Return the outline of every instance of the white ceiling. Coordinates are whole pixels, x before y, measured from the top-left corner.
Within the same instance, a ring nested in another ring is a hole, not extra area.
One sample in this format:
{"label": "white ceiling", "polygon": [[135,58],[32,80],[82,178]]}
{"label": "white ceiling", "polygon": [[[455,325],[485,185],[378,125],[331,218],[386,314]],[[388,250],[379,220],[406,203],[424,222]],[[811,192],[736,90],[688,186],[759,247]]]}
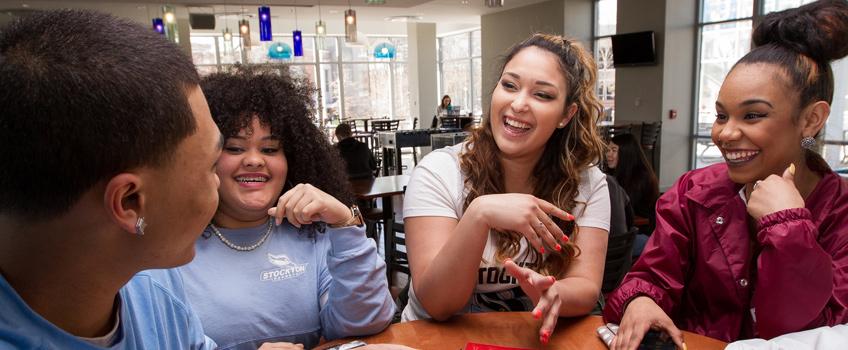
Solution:
{"label": "white ceiling", "polygon": [[16,1],[0,0],[0,13],[18,9],[81,8],[94,8],[122,16],[134,18],[143,21],[155,14],[163,3],[188,7],[188,12],[230,14],[230,16],[219,15],[219,21],[233,20],[243,7],[245,14],[255,14],[257,5],[271,5],[272,18],[294,17],[294,9],[297,8],[298,21],[306,23],[315,22],[319,18],[318,6],[320,1],[321,17],[330,24],[337,17],[341,18],[349,3],[357,13],[359,23],[372,22],[370,27],[379,27],[381,21],[385,26],[398,28],[400,24],[387,22],[385,17],[398,16],[422,16],[421,22],[437,23],[437,31],[441,34],[470,27],[479,26],[481,15],[507,10],[540,2],[547,0],[504,0],[504,8],[488,8],[484,6],[484,0],[386,0],[384,5],[367,5],[365,0],[266,0],[261,2],[245,0],[187,0],[143,1],[121,0],[99,1],[53,1],[31,0]]}

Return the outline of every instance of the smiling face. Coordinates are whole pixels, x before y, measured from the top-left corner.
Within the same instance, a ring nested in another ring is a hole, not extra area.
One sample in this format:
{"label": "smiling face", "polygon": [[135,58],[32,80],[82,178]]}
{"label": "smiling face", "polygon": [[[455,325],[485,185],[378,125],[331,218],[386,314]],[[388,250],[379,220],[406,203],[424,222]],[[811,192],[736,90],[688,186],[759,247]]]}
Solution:
{"label": "smiling face", "polygon": [[618,144],[610,143],[606,153],[606,162],[609,169],[615,169],[618,162],[619,148]]}
{"label": "smiling face", "polygon": [[249,127],[239,131],[238,135],[228,138],[225,142],[224,149],[218,161],[217,172],[221,181],[219,192],[221,199],[215,221],[220,225],[231,228],[251,226],[267,219],[267,210],[275,205],[281,193],[287,174],[287,163],[280,140],[272,136],[269,128],[254,117]]}
{"label": "smiling face", "polygon": [[711,134],[713,142],[719,147],[727,164],[731,180],[737,183],[750,183],[764,178],[771,174],[781,174],[790,163],[802,159],[802,151],[800,141],[804,135],[797,118],[803,111],[798,107],[799,99],[798,93],[791,90],[782,71],[774,64],[742,64],[733,69],[723,83],[716,104],[716,118]]}
{"label": "smiling face", "polygon": [[565,115],[565,101],[567,93],[567,84],[560,68],[558,57],[552,53],[534,46],[530,46],[519,51],[505,66],[501,77],[492,94],[490,116],[491,126],[495,141],[502,154],[507,157],[540,157],[547,142],[555,130],[569,120]]}

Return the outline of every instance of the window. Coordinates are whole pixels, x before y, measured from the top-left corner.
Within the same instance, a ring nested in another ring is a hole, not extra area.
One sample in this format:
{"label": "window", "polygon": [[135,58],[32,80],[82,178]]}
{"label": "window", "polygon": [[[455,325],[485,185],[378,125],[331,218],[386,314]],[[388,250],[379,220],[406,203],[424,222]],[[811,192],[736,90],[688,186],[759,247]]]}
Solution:
{"label": "window", "polygon": [[[341,36],[327,36],[322,39],[311,35],[303,35],[304,56],[280,61],[290,65],[293,74],[308,79],[316,90],[316,106],[321,123],[327,126],[335,126],[340,120],[359,117],[381,117],[406,118],[410,117],[408,76],[406,60],[408,53],[406,36],[392,36],[368,37],[368,45],[348,45]],[[199,73],[205,75],[227,69],[232,64],[244,61],[255,63],[274,62],[268,58],[268,50],[272,44],[279,42],[293,46],[291,34],[274,34],[274,41],[261,43],[242,50],[239,37],[234,35],[232,43],[225,42],[221,34],[191,34],[192,54]],[[371,54],[375,45],[387,42],[396,48],[396,56],[390,59],[376,58]]]}
{"label": "window", "polygon": [[[481,52],[480,29],[448,35],[438,38],[439,66],[439,103],[443,95],[450,95],[452,106],[461,108],[460,113],[465,114],[471,113],[478,116],[483,114],[481,102],[482,87],[481,82]],[[437,106],[433,106],[434,113]]]}
{"label": "window", "polygon": [[613,59],[610,37],[616,33],[617,15],[617,0],[597,0],[595,4],[594,50],[594,56],[596,60],[598,68],[597,83],[597,95],[603,105],[604,111],[603,117],[601,121],[610,124],[614,123],[615,101],[615,70],[613,67]]}
{"label": "window", "polygon": [[[701,0],[699,27],[699,47],[697,64],[698,78],[696,97],[697,112],[695,117],[693,135],[693,167],[698,168],[723,161],[721,154],[711,140],[710,131],[715,118],[715,102],[722,82],[734,63],[750,50],[753,24],[758,17],[773,11],[779,11],[809,3],[814,0],[761,0],[762,8],[757,10],[755,0]],[[848,145],[844,145],[848,139],[848,114],[845,107],[848,103],[848,87],[844,84],[848,79],[848,59],[832,62],[836,87],[829,119],[823,131],[825,145],[822,155],[834,169],[848,167]]]}

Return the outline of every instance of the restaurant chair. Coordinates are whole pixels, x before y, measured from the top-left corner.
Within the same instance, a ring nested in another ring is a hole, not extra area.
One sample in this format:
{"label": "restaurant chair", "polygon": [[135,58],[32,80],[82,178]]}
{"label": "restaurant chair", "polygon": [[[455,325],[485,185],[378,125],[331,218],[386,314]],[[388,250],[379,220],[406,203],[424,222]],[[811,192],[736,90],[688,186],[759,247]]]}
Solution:
{"label": "restaurant chair", "polygon": [[659,161],[656,155],[656,149],[661,130],[662,122],[647,123],[643,122],[641,126],[641,145],[647,157],[650,152],[650,162],[655,173],[658,173]]}
{"label": "restaurant chair", "polygon": [[614,177],[607,175],[607,180],[610,199],[610,225],[603,280],[601,289],[603,294],[607,294],[616,288],[630,268],[632,263],[632,248],[638,229],[633,222],[633,213],[627,193],[617,182]]}
{"label": "restaurant chair", "polygon": [[371,127],[372,131],[376,132],[387,131],[397,131],[399,128],[400,120],[371,120]]}

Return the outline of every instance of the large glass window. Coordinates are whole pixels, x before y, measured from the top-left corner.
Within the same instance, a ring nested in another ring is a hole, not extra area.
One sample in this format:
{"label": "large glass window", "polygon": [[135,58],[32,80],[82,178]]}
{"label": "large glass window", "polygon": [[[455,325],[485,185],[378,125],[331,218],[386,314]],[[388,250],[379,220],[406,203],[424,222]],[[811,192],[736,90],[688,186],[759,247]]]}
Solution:
{"label": "large glass window", "polygon": [[[439,64],[439,102],[443,95],[450,95],[452,106],[460,108],[460,114],[466,114],[470,113],[477,116],[482,115],[481,96],[482,92],[481,81],[481,56],[480,29],[449,35],[438,38]],[[436,106],[432,106],[435,114]]]}
{"label": "large glass window", "polygon": [[[341,120],[353,118],[375,118],[386,117],[408,119],[410,115],[409,100],[409,86],[406,60],[408,56],[407,39],[403,36],[379,36],[368,37],[367,44],[348,45],[341,36],[328,36],[321,38],[308,35],[303,36],[304,56],[280,60],[269,59],[268,51],[277,42],[293,47],[292,35],[287,34],[274,34],[274,41],[261,43],[242,50],[239,37],[234,35],[232,43],[225,42],[220,34],[191,34],[192,54],[200,75],[205,75],[226,69],[234,63],[245,61],[252,63],[280,62],[289,64],[293,73],[309,80],[317,92],[315,97],[318,115],[324,125],[334,126]],[[389,43],[395,50],[394,58],[374,58],[374,46]]]}
{"label": "large glass window", "polygon": [[[698,168],[723,161],[720,153],[711,140],[710,133],[715,117],[715,102],[723,80],[735,62],[751,50],[751,35],[753,24],[758,17],[770,12],[784,10],[812,2],[814,0],[764,0],[759,2],[763,8],[757,9],[754,0],[701,0],[701,15],[699,21],[698,82],[696,96],[697,113],[693,131],[693,167]],[[832,63],[836,85],[830,116],[823,132],[824,142],[823,156],[833,168],[848,168],[848,112],[845,107],[848,102],[848,86],[839,83],[848,81],[848,60],[844,59]]]}
{"label": "large glass window", "polygon": [[613,60],[611,42],[610,37],[616,33],[617,15],[617,0],[597,0],[595,5],[594,53],[598,68],[597,85],[597,94],[604,107],[604,115],[601,121],[610,124],[614,123],[615,99],[615,70],[613,66]]}

